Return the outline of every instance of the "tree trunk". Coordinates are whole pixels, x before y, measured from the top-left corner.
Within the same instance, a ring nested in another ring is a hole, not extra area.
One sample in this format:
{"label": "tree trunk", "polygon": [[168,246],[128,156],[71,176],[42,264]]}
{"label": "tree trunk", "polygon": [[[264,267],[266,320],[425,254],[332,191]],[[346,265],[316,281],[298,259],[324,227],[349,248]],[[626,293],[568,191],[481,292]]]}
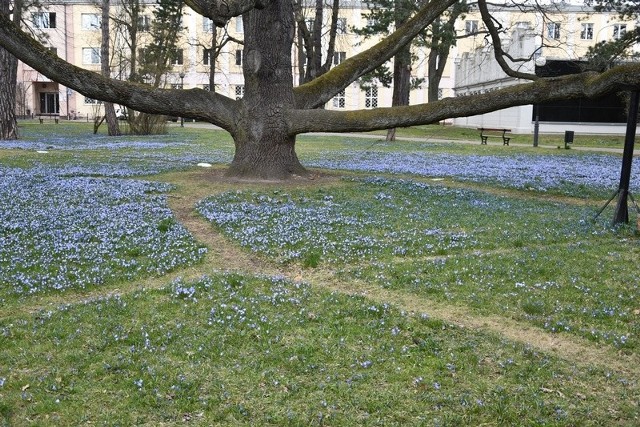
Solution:
{"label": "tree trunk", "polygon": [[217,40],[217,28],[214,24],[212,27],[212,37],[210,55],[209,61],[210,65],[209,80],[209,89],[211,92],[215,92],[215,73],[217,58],[218,47]]}
{"label": "tree trunk", "polygon": [[[398,51],[394,57],[393,85],[392,102],[392,107],[409,105],[411,73],[411,44],[409,43]],[[410,12],[407,8],[407,3],[403,0],[396,0],[395,4],[394,19],[396,28],[400,27],[410,18]],[[386,141],[395,141],[396,137],[396,129],[392,128],[387,131]]]}
{"label": "tree trunk", "polygon": [[[141,6],[139,0],[129,0],[123,2],[122,5],[127,5],[126,9],[130,19],[129,23],[126,26],[129,37],[128,41],[130,50],[129,54],[130,60],[129,81],[140,83],[142,80],[138,72],[138,62],[137,58],[138,42],[138,23],[141,16]],[[127,106],[127,122],[132,123],[135,118],[136,112],[131,108]]]}
{"label": "tree trunk", "polygon": [[[18,139],[18,130],[15,112],[16,106],[17,58],[0,46],[0,89],[0,128],[0,140],[11,140]],[[11,0],[0,0],[0,14],[7,16],[10,14]],[[20,2],[16,2],[14,14],[14,22],[19,21],[21,6]]]}
{"label": "tree trunk", "polygon": [[448,57],[449,49],[448,45],[439,44],[431,48],[428,59],[428,102],[434,102],[439,100],[439,87]]}
{"label": "tree trunk", "polygon": [[[400,106],[409,105],[411,74],[411,57],[410,46],[406,46],[395,55],[394,60],[393,86],[392,101],[392,106]],[[387,134],[387,141],[395,141],[395,129],[390,129]]]}
{"label": "tree trunk", "polygon": [[[102,0],[102,15],[101,30],[102,34],[101,49],[101,72],[103,76],[108,77],[110,76],[110,71],[109,42],[110,38],[109,25],[109,20],[110,0]],[[121,135],[118,122],[118,119],[115,113],[114,104],[110,102],[105,102],[104,104],[106,123],[107,121],[108,135],[113,136],[117,136]]]}
{"label": "tree trunk", "polygon": [[245,33],[243,73],[245,78],[245,94],[242,100],[238,120],[232,132],[236,149],[234,158],[228,172],[229,176],[244,177],[256,177],[266,179],[284,179],[296,175],[305,175],[306,171],[300,163],[295,152],[295,136],[290,134],[285,118],[286,110],[292,108],[294,103],[291,64],[291,50],[294,34],[294,24],[292,2],[286,1],[277,1],[260,10],[255,9],[243,16]]}

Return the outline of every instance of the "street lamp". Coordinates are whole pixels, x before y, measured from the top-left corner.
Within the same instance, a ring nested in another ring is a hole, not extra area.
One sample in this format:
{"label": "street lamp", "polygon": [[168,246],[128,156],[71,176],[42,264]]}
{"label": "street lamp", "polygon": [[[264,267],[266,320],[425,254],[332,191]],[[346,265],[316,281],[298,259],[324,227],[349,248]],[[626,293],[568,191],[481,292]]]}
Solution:
{"label": "street lamp", "polygon": [[[180,88],[183,89],[184,89],[184,81],[185,73],[180,71],[179,76],[181,80],[181,84]],[[184,119],[181,115],[180,120],[180,126],[183,127],[184,127]]]}
{"label": "street lamp", "polygon": [[[533,146],[538,148],[539,134],[539,107],[538,103],[533,105],[534,113],[534,125]],[[546,65],[546,59],[544,56],[540,56],[535,59],[534,71],[535,70],[535,66],[542,67]]]}

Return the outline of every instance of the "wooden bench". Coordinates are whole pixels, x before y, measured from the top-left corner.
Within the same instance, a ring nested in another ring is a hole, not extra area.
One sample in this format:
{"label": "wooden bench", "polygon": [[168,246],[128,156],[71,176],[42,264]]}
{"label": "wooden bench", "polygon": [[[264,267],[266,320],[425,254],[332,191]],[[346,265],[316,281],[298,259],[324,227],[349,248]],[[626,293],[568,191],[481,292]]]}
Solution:
{"label": "wooden bench", "polygon": [[511,129],[497,128],[477,128],[477,130],[480,130],[481,144],[487,145],[487,139],[491,137],[501,138],[503,142],[503,145],[509,145],[510,137],[505,135],[511,132]]}
{"label": "wooden bench", "polygon": [[42,124],[44,123],[44,119],[48,117],[54,120],[57,125],[59,122],[59,114],[55,113],[40,113],[39,112],[38,117],[40,124]]}

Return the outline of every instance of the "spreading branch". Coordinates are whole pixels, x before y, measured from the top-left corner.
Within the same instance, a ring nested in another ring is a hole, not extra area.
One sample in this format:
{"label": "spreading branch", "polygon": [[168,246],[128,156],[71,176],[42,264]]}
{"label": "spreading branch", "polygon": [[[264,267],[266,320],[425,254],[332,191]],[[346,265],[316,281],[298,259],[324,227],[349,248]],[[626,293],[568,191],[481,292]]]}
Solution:
{"label": "spreading branch", "polygon": [[611,93],[628,90],[640,90],[640,63],[619,66],[601,74],[591,72],[560,77],[539,79],[534,82],[528,82],[478,95],[447,98],[439,101],[411,106],[352,111],[322,110],[293,110],[288,113],[288,120],[291,134],[322,131],[329,132],[352,132],[430,124],[447,118],[462,117],[485,113],[515,106],[569,99],[586,98],[595,98]]}
{"label": "spreading branch", "polygon": [[222,28],[231,18],[238,16],[253,9],[262,9],[274,0],[185,0],[184,3],[190,7],[196,12],[201,15],[210,18],[215,25]]}
{"label": "spreading branch", "polygon": [[[63,60],[21,30],[5,16],[0,16],[0,44],[20,60],[38,70],[49,78],[88,97],[124,105],[144,113],[172,115],[208,121],[225,129],[231,129],[234,120],[233,112],[236,102],[224,96],[199,89],[184,90],[174,89],[157,89],[146,85],[112,79],[73,65]],[[205,103],[211,107],[207,109],[199,108]]]}
{"label": "spreading branch", "polygon": [[513,69],[508,64],[506,59],[516,62],[518,61],[503,50],[499,34],[499,30],[495,24],[495,20],[490,14],[485,0],[478,0],[478,7],[483,21],[491,38],[492,43],[496,60],[504,72],[511,77],[530,80],[536,80],[538,77],[534,74],[521,72]]}
{"label": "spreading branch", "polygon": [[363,75],[373,70],[394,56],[397,52],[437,18],[449,7],[458,0],[433,0],[422,7],[420,11],[404,25],[372,47],[348,59],[321,76],[308,83],[294,89],[297,108],[316,108],[324,104],[340,91]]}

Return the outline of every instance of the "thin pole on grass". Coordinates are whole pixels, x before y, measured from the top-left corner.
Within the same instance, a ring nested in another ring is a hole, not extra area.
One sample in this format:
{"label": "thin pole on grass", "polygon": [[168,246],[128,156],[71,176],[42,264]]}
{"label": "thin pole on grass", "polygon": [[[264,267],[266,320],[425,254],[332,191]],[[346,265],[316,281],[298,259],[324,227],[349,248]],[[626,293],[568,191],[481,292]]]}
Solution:
{"label": "thin pole on grass", "polygon": [[629,223],[628,206],[629,188],[634,147],[638,115],[638,110],[640,98],[640,91],[635,91],[631,92],[624,148],[623,153],[623,157],[618,194],[618,200],[613,219],[613,224]]}

